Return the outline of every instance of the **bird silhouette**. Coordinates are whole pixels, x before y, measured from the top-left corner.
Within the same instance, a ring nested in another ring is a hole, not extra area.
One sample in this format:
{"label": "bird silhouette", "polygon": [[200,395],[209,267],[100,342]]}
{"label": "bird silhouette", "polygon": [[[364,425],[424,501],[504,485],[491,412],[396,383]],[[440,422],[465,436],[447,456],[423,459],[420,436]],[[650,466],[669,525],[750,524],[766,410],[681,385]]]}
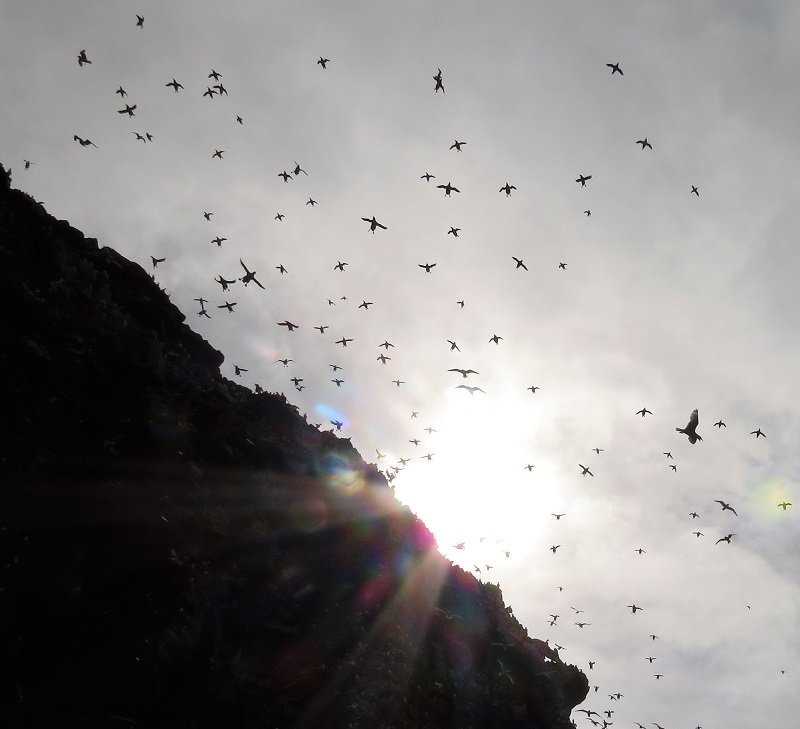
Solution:
{"label": "bird silhouette", "polygon": [[127,114],[131,117],[136,116],[134,112],[138,105],[130,105],[126,104],[125,109],[120,110],[116,113],[123,114]]}
{"label": "bird silhouette", "polygon": [[379,223],[373,215],[372,218],[368,218],[362,217],[361,219],[366,222],[370,223],[370,231],[374,234],[376,228],[380,228],[386,231],[387,227]]}
{"label": "bird silhouette", "polygon": [[760,428],[756,430],[749,433],[755,435],[758,440],[759,437],[763,437],[766,438],[766,435],[762,432]]}
{"label": "bird silhouette", "polygon": [[607,67],[611,68],[611,75],[617,74],[624,75],[624,74],[620,67],[618,62],[616,63],[606,63]]}
{"label": "bird silhouette", "polygon": [[461,384],[461,385],[456,386],[456,389],[464,389],[468,391],[472,396],[476,392],[480,392],[485,394],[485,391],[478,387],[473,387]]}
{"label": "bird silhouette", "polygon": [[317,65],[319,65],[324,69],[328,68],[327,67],[327,63],[329,63],[330,59],[325,58],[321,56],[317,61]]}
{"label": "bird silhouette", "polygon": [[246,287],[250,282],[254,282],[257,285],[262,289],[266,288],[256,279],[256,271],[249,271],[245,264],[243,262],[240,258],[240,264],[243,268],[245,272],[245,276],[239,279]]}
{"label": "bird silhouette", "polygon": [[173,77],[172,81],[164,85],[167,87],[173,87],[174,93],[178,93],[180,89],[184,89],[183,85],[176,81],[177,80]]}
{"label": "bird silhouette", "polygon": [[435,263],[431,264],[427,263],[425,264],[418,264],[419,267],[424,268],[426,273],[430,273],[432,268],[436,266],[437,264]]}
{"label": "bird silhouette", "polygon": [[582,470],[582,474],[584,477],[587,475],[594,477],[594,474],[591,472],[589,467],[584,466],[580,463],[579,466]]}
{"label": "bird silhouette", "polygon": [[723,511],[727,510],[732,511],[735,515],[739,516],[738,515],[734,508],[730,506],[730,504],[720,500],[715,500],[715,502],[720,504],[722,508]]}
{"label": "bird silhouette", "polygon": [[689,421],[685,427],[683,428],[676,427],[676,431],[684,434],[688,436],[689,442],[693,444],[699,440],[702,441],[702,437],[695,431],[698,425],[698,410],[694,409],[691,414]]}
{"label": "bird silhouette", "polygon": [[462,152],[461,147],[467,143],[463,141],[461,141],[455,140],[453,144],[451,145],[449,149],[453,149],[455,148],[457,152]]}
{"label": "bird silhouette", "polygon": [[727,427],[725,423],[721,420],[720,420],[715,423],[714,422],[714,426],[719,428],[723,427]]}
{"label": "bird silhouette", "polygon": [[636,414],[640,414],[643,418],[648,414],[652,414],[652,411],[649,411],[646,407],[641,410],[636,412]]}
{"label": "bird silhouette", "polygon": [[506,182],[504,186],[500,188],[499,192],[505,192],[507,197],[511,195],[511,191],[517,189],[516,187]]}
{"label": "bird silhouette", "polygon": [[648,140],[646,136],[643,140],[638,140],[635,144],[640,144],[642,149],[648,148],[652,149],[652,145],[651,145]]}
{"label": "bird silhouette", "polygon": [[92,61],[87,58],[85,48],[79,52],[78,57],[78,62],[80,67],[82,67],[86,64],[92,64]]}
{"label": "bird silhouette", "polygon": [[580,183],[582,187],[585,187],[588,180],[592,179],[592,175],[583,175],[581,174],[575,181],[575,182]]}
{"label": "bird silhouette", "polygon": [[479,374],[477,371],[470,369],[466,369],[452,368],[447,370],[450,372],[456,372],[461,374],[465,379],[470,373]]}
{"label": "bird silhouette", "polygon": [[144,21],[144,17],[140,15],[137,14],[136,17],[137,17],[137,21],[136,26],[142,29],[143,29]]}
{"label": "bird silhouette", "polygon": [[445,91],[443,84],[442,73],[441,69],[437,67],[437,74],[432,77],[436,82],[434,91],[437,92],[440,90],[444,93]]}
{"label": "bird silhouette", "polygon": [[91,140],[82,138],[77,135],[74,135],[73,139],[79,142],[80,145],[84,147],[88,146],[92,146],[97,147]]}
{"label": "bird silhouette", "polygon": [[438,185],[436,189],[444,189],[445,193],[445,196],[450,196],[451,192],[455,192],[460,193],[459,189],[453,186],[449,182],[445,185]]}
{"label": "bird silhouette", "polygon": [[714,544],[718,544],[723,541],[729,544],[731,544],[732,537],[737,535],[735,534],[737,533],[731,533],[719,539]]}
{"label": "bird silhouette", "polygon": [[294,324],[291,322],[287,320],[283,321],[278,323],[277,322],[278,326],[282,326],[287,327],[290,332],[295,330],[295,329],[299,328],[299,325]]}

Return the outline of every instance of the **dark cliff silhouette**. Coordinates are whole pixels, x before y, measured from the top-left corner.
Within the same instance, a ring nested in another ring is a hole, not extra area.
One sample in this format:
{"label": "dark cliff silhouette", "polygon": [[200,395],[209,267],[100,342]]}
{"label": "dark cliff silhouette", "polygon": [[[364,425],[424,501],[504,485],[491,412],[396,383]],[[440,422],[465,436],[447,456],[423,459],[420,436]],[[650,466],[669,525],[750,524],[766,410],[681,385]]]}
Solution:
{"label": "dark cliff silhouette", "polygon": [[143,269],[49,214],[31,197],[10,187],[10,176],[0,166],[0,269],[2,436],[0,440],[0,724],[5,727],[332,727],[501,727],[568,728],[570,711],[588,692],[586,677],[542,641],[531,639],[503,603],[499,587],[479,582],[441,556],[428,529],[396,499],[380,471],[364,462],[349,441],[314,428],[282,395],[253,393],[219,375],[223,356],[184,324],[184,317]]}

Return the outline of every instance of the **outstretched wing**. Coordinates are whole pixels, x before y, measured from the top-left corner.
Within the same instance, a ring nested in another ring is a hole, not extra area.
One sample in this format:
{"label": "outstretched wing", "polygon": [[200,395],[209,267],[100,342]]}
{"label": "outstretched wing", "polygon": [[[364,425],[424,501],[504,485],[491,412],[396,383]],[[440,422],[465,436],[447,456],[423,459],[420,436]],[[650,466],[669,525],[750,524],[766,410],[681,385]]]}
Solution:
{"label": "outstretched wing", "polygon": [[686,431],[694,432],[698,425],[699,421],[698,414],[698,410],[694,409],[691,414],[690,419],[686,427]]}

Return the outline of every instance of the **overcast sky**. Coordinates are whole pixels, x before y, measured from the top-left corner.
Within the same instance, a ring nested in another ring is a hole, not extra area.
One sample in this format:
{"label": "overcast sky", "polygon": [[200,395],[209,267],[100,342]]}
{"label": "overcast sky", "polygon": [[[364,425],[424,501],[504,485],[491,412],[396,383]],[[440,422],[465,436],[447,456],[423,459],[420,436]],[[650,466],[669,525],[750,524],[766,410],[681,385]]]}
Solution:
{"label": "overcast sky", "polygon": [[[800,8],[785,2],[430,2],[96,1],[7,0],[0,7],[0,161],[13,170],[13,184],[43,202],[49,211],[152,271],[195,329],[226,355],[223,374],[250,387],[283,393],[323,429],[336,419],[363,456],[385,470],[411,459],[394,481],[397,496],[430,525],[445,556],[495,582],[530,634],[562,646],[561,657],[584,668],[593,688],[582,708],[613,711],[614,726],[797,729],[800,663],[800,472],[798,251]],[[225,293],[214,277],[241,278],[240,257],[266,289],[237,282]],[[702,443],[677,433],[697,407]],[[229,93],[203,97],[218,82]],[[387,226],[371,234],[365,217]],[[445,93],[433,91],[440,68]],[[212,318],[198,316],[200,296]],[[135,117],[116,112],[135,103]],[[474,369],[467,379],[450,368]],[[81,48],[92,64],[78,65]]]}

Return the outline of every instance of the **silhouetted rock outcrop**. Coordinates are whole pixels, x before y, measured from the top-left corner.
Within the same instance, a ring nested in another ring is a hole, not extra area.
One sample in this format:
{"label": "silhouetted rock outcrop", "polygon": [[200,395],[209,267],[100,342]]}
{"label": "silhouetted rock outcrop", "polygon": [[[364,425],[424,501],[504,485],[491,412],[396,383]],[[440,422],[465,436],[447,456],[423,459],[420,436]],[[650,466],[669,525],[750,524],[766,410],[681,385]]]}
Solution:
{"label": "silhouetted rock outcrop", "polygon": [[0,183],[0,309],[3,313],[0,365],[4,428],[0,444],[0,722],[1,726],[100,727],[370,727],[527,727],[568,729],[570,710],[587,695],[587,678],[540,641],[531,640],[504,605],[498,587],[482,584],[441,556],[427,527],[397,502],[380,471],[364,462],[349,441],[312,427],[282,395],[255,394],[219,375],[223,356],[184,324],[184,317],[142,268],[50,215],[29,196]]}

